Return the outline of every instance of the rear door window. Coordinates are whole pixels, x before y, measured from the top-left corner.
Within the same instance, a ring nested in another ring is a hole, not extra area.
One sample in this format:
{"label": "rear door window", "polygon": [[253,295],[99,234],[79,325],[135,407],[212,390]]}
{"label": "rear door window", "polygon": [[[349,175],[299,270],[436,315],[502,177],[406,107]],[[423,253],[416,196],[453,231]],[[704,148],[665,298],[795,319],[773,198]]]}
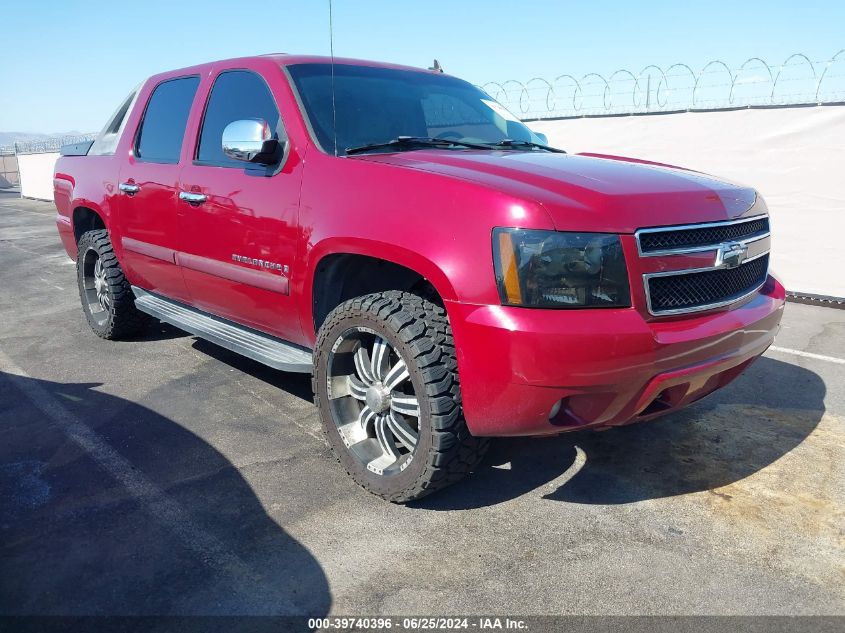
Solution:
{"label": "rear door window", "polygon": [[197,155],[198,163],[222,166],[230,166],[244,169],[245,163],[225,156],[222,150],[222,134],[226,126],[234,121],[248,119],[263,119],[280,139],[285,136],[280,124],[280,114],[269,88],[262,77],[251,71],[234,70],[221,73],[216,80],[209,97],[204,116]]}
{"label": "rear door window", "polygon": [[139,131],[135,151],[135,156],[145,161],[167,163],[178,163],[187,122],[195,94],[200,81],[199,76],[191,76],[164,81],[155,88],[148,102]]}

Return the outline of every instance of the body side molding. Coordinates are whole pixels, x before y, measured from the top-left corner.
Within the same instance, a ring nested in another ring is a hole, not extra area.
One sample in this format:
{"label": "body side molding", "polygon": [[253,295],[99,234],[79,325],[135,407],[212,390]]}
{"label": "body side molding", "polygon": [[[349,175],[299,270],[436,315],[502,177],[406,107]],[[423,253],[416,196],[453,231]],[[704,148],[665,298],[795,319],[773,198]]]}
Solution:
{"label": "body side molding", "polygon": [[149,257],[171,263],[175,263],[175,250],[132,238],[122,237],[121,242],[124,249]]}
{"label": "body side molding", "polygon": [[182,252],[177,252],[176,257],[176,263],[183,267],[203,273],[285,295],[289,295],[289,281],[286,275],[275,274],[266,270],[246,268],[240,265]]}

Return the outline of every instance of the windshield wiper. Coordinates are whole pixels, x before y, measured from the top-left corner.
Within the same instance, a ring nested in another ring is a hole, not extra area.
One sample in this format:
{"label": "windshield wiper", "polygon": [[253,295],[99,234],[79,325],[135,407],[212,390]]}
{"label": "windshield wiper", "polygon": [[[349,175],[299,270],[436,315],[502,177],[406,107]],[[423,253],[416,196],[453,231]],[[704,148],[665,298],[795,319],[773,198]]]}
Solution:
{"label": "windshield wiper", "polygon": [[491,145],[494,147],[521,148],[520,147],[541,149],[547,151],[557,153],[566,153],[565,151],[554,147],[529,141],[508,139],[505,139]]}
{"label": "windshield wiper", "polygon": [[491,149],[491,145],[466,142],[450,139],[443,139],[426,137],[404,136],[400,136],[389,141],[348,148],[345,151],[347,155],[361,153],[373,150],[388,148],[409,149],[460,147],[474,149],[482,149],[487,150]]}
{"label": "windshield wiper", "polygon": [[348,148],[345,151],[347,155],[357,154],[380,149],[394,148],[403,150],[456,147],[485,150],[492,150],[500,148],[534,148],[556,153],[567,153],[563,150],[542,144],[521,140],[505,139],[495,143],[475,143],[449,139],[427,137],[405,136],[400,136],[389,141]]}

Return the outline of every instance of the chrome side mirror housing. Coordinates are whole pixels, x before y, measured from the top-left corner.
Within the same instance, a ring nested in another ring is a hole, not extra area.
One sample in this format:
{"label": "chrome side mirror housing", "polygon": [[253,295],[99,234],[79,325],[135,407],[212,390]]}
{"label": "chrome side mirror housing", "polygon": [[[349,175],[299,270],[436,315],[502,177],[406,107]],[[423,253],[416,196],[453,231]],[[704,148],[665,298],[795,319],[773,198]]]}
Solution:
{"label": "chrome side mirror housing", "polygon": [[235,160],[263,164],[272,164],[279,161],[285,142],[272,138],[273,133],[267,122],[261,119],[245,119],[233,121],[226,126],[222,135],[222,147],[225,157]]}

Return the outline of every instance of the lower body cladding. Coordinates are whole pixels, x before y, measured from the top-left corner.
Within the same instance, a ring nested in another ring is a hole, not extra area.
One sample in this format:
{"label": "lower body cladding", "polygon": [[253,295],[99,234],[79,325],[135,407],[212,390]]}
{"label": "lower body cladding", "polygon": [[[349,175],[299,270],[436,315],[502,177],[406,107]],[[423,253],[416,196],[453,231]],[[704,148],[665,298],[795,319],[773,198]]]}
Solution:
{"label": "lower body cladding", "polygon": [[681,408],[728,384],[769,347],[779,329],[786,293],[779,281],[770,276],[762,288],[749,298],[720,311],[648,320],[637,309],[553,310],[447,303],[458,356],[464,412],[472,434],[481,436],[547,435],[585,428],[608,428],[655,417]]}

